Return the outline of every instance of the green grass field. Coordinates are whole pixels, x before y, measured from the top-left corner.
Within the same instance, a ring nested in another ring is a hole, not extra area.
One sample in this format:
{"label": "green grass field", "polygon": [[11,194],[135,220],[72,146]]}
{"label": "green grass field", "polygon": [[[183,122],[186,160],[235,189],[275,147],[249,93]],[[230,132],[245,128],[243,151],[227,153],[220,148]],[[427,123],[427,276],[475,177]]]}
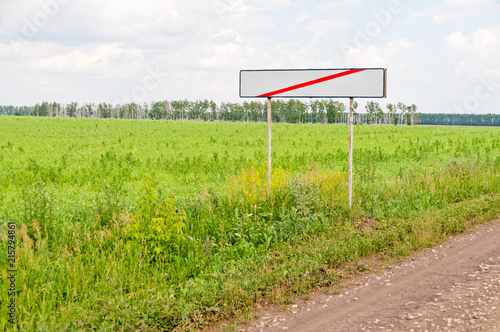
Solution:
{"label": "green grass field", "polygon": [[[217,321],[248,313],[254,303],[262,300],[283,303],[316,287],[335,284],[340,277],[334,268],[372,254],[401,257],[413,250],[430,245],[471,225],[500,215],[500,128],[356,126],[354,140],[354,200],[352,210],[346,207],[348,140],[348,127],[343,125],[313,125],[273,124],[273,186],[270,200],[265,199],[266,124],[260,123],[181,122],[17,117],[0,117],[0,245],[5,255],[0,262],[2,283],[0,287],[0,328],[27,330],[196,330]],[[8,221],[17,224],[16,326],[8,323],[8,288],[7,275]]]}

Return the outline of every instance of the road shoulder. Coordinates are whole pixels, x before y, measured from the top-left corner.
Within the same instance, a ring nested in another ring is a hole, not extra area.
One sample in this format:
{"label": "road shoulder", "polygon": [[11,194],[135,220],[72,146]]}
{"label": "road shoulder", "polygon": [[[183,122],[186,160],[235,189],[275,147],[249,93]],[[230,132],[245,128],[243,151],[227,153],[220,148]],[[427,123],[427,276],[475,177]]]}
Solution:
{"label": "road shoulder", "polygon": [[408,330],[419,331],[471,331],[475,330],[500,331],[500,219],[473,227],[464,233],[449,238],[442,244],[413,253],[401,262],[392,264],[392,268],[355,277],[341,290],[340,294],[332,294],[328,291],[317,292],[307,300],[298,301],[284,310],[276,308],[268,308],[260,314],[260,318],[246,324],[237,327],[236,331],[371,331],[375,330],[392,331]]}

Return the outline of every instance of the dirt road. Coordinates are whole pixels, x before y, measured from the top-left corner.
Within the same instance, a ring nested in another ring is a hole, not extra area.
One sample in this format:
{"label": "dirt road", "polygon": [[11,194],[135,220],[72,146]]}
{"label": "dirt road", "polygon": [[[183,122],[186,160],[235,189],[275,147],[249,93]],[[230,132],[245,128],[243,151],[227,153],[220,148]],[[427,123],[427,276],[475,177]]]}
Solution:
{"label": "dirt road", "polygon": [[267,332],[278,331],[465,331],[500,331],[500,219],[490,223],[484,224],[458,236],[451,238],[444,244],[413,254],[403,262],[394,264],[391,269],[385,269],[374,274],[356,277],[338,296],[319,292],[306,301],[297,302],[286,310],[272,310],[263,313],[259,319],[244,326],[238,327],[237,331],[263,331]]}

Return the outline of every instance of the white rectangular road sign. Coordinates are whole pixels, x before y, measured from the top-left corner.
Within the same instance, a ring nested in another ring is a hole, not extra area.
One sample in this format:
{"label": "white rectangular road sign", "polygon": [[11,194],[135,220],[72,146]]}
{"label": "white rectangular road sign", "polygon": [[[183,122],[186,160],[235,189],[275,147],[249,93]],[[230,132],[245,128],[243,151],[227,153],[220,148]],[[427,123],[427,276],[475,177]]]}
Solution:
{"label": "white rectangular road sign", "polygon": [[306,69],[284,70],[244,70],[240,71],[240,97],[244,98],[261,97],[311,98],[382,98],[386,97],[386,69],[382,68],[359,68],[357,69]]}

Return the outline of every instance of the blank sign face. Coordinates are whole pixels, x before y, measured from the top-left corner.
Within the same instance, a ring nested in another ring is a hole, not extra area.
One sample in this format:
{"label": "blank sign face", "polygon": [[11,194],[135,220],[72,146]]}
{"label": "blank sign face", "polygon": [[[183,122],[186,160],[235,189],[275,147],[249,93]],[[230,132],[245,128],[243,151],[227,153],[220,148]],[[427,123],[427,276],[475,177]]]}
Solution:
{"label": "blank sign face", "polygon": [[244,70],[240,71],[240,97],[245,98],[262,97],[308,98],[382,98],[386,97],[386,70],[383,68],[362,68],[360,69],[324,69],[270,70]]}

